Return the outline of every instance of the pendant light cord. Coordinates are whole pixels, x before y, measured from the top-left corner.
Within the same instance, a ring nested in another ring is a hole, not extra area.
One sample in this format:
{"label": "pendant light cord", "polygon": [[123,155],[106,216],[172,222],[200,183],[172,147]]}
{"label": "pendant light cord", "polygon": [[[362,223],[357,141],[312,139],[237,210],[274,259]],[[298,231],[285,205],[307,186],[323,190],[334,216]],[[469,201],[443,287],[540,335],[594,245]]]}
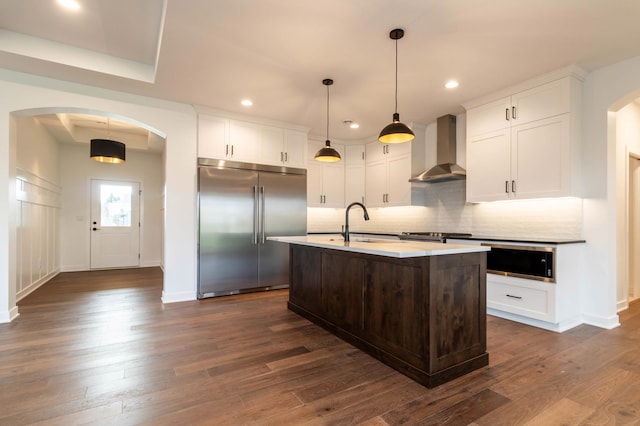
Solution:
{"label": "pendant light cord", "polygon": [[327,140],[329,140],[329,85],[327,85],[327,124],[326,129]]}
{"label": "pendant light cord", "polygon": [[395,42],[395,102],[394,113],[397,113],[398,95],[398,89],[397,91],[398,83],[398,39],[396,39]]}

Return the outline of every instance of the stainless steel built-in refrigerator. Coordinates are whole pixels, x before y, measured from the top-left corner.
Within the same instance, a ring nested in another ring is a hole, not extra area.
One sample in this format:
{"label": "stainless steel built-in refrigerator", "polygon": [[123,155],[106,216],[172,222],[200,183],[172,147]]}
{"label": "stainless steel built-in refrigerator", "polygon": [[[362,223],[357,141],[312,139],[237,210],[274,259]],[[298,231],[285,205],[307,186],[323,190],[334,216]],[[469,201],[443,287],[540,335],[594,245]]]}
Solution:
{"label": "stainless steel built-in refrigerator", "polygon": [[288,245],[267,240],[269,236],[306,235],[306,170],[205,159],[200,158],[198,172],[199,230],[198,259],[198,299],[239,293],[289,287],[289,260]]}

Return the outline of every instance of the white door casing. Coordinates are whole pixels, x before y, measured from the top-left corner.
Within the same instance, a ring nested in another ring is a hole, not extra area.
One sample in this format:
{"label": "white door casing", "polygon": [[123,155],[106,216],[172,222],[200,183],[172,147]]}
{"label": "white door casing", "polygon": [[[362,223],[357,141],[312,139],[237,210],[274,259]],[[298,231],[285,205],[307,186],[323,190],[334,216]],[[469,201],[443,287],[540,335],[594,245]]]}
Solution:
{"label": "white door casing", "polygon": [[90,269],[97,269],[138,267],[140,262],[139,247],[140,223],[140,184],[136,182],[110,181],[93,179],[91,183],[91,225],[90,232],[91,238]]}

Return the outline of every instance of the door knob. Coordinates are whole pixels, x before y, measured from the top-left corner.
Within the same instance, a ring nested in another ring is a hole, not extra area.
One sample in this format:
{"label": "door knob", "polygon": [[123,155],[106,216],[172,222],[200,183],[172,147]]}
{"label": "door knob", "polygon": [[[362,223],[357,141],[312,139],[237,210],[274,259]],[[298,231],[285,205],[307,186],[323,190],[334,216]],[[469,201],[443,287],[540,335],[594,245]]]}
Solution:
{"label": "door knob", "polygon": [[91,229],[94,231],[100,230],[98,229],[100,228],[95,228],[95,227]]}

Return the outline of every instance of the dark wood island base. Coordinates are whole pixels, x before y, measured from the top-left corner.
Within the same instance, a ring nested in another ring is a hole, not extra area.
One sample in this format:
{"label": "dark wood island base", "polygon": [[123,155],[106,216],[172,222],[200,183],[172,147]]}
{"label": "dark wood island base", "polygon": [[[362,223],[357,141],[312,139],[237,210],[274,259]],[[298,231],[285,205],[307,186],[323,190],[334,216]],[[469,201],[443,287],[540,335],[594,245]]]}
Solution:
{"label": "dark wood island base", "polygon": [[478,252],[417,257],[399,258],[300,245],[290,244],[290,288],[288,308],[329,331],[421,384],[431,388],[488,365],[488,354],[486,350],[486,252]]}

